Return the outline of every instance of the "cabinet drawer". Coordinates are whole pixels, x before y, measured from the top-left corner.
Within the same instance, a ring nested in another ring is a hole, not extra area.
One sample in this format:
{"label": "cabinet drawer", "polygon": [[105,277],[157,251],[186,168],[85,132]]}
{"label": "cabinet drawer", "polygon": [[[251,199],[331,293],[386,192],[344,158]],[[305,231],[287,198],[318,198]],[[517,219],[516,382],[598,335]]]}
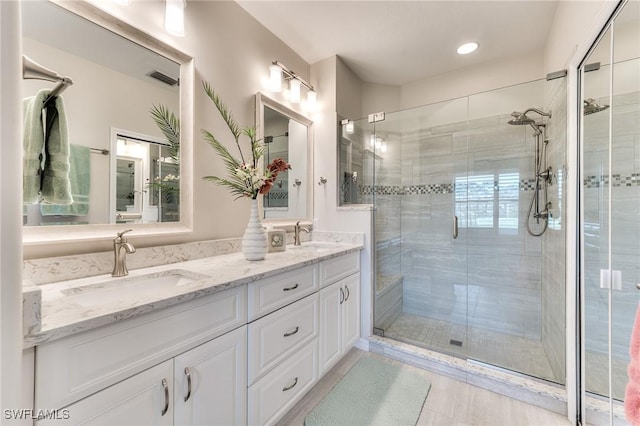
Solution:
{"label": "cabinet drawer", "polygon": [[314,385],[317,380],[318,358],[317,339],[316,338],[248,389],[248,424],[257,425],[274,424],[297,402],[301,399],[308,390]]}
{"label": "cabinet drawer", "polygon": [[36,347],[36,408],[49,409],[58,409],[200,344],[246,323],[246,286],[241,286],[135,318],[74,335]]}
{"label": "cabinet drawer", "polygon": [[248,311],[249,321],[252,321],[304,297],[312,293],[318,289],[317,268],[313,265],[261,280],[250,284],[248,290]]}
{"label": "cabinet drawer", "polygon": [[249,354],[248,367],[249,384],[253,383],[283,359],[298,349],[307,342],[318,335],[318,295],[317,293],[258,320],[250,324],[248,328],[248,350]]}
{"label": "cabinet drawer", "polygon": [[320,287],[326,286],[355,273],[360,270],[360,252],[354,252],[319,263],[319,271]]}

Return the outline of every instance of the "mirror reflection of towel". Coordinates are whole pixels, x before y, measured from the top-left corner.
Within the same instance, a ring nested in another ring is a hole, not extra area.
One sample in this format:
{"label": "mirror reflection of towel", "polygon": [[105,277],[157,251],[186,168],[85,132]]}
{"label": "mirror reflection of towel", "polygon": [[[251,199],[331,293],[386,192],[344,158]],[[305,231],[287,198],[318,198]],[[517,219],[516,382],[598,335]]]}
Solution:
{"label": "mirror reflection of towel", "polygon": [[61,97],[56,97],[54,102],[50,102],[46,109],[45,155],[45,163],[43,171],[43,176],[41,188],[42,197],[41,204],[71,204],[73,200],[71,193],[69,174],[69,150],[70,152],[66,115],[63,101]]}
{"label": "mirror reflection of towel", "polygon": [[70,204],[72,201],[69,178],[69,145],[66,115],[62,98],[58,97],[46,107],[46,132],[43,123],[43,104],[51,92],[43,88],[34,97],[23,100],[23,122],[24,126],[23,147],[23,204],[30,204],[37,203],[42,196],[41,202],[47,204]]}
{"label": "mirror reflection of towel", "polygon": [[42,157],[44,148],[44,128],[42,120],[42,106],[44,101],[50,92],[49,90],[41,90],[34,96],[23,100],[23,121],[24,125],[23,134],[23,204],[33,204],[38,202],[41,182]]}
{"label": "mirror reflection of towel", "polygon": [[41,214],[47,216],[53,215],[76,216],[88,216],[89,210],[90,172],[90,147],[72,144],[70,147],[70,166],[69,177],[71,189],[71,193],[73,198],[73,203],[68,205],[41,204]]}

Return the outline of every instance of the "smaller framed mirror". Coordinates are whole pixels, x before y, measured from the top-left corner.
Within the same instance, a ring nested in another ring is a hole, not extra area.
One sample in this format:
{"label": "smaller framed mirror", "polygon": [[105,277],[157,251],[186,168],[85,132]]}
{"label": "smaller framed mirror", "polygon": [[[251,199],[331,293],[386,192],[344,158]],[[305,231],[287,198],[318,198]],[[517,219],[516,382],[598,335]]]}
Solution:
{"label": "smaller framed mirror", "polygon": [[291,170],[281,173],[270,192],[262,197],[262,212],[263,222],[284,224],[300,220],[311,221],[313,216],[312,208],[313,202],[313,121],[282,105],[261,93],[256,93],[256,121],[257,135],[265,143],[265,153],[263,159],[265,165],[280,157],[291,165]]}

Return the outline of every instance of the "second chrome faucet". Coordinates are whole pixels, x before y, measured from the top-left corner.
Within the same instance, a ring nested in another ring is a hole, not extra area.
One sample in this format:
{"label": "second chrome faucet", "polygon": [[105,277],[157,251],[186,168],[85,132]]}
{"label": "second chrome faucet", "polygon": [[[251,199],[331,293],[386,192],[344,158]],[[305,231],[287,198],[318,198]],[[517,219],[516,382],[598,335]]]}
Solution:
{"label": "second chrome faucet", "polygon": [[112,277],[120,277],[128,275],[128,270],[126,264],[126,254],[135,253],[135,248],[132,244],[128,242],[124,234],[133,231],[130,229],[117,233],[117,237],[113,240],[114,254],[114,267],[112,273]]}
{"label": "second chrome faucet", "polygon": [[300,221],[298,221],[294,227],[294,246],[300,246],[301,244],[300,235],[300,231],[303,231],[308,233],[310,232],[308,228],[301,227],[300,225]]}

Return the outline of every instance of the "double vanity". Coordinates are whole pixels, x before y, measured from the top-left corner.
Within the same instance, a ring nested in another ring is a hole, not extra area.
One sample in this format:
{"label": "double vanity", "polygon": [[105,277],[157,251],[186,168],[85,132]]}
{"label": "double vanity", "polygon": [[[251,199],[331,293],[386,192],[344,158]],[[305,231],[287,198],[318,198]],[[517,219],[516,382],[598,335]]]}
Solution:
{"label": "double vanity", "polygon": [[41,320],[25,338],[25,353],[29,353],[34,377],[35,410],[56,411],[55,419],[39,420],[35,424],[274,424],[354,345],[360,336],[360,251],[363,247],[361,235],[339,241],[309,241],[280,253],[270,253],[264,261],[250,262],[237,252],[131,270],[127,277],[113,278],[106,274],[37,285],[40,302],[33,317]]}

